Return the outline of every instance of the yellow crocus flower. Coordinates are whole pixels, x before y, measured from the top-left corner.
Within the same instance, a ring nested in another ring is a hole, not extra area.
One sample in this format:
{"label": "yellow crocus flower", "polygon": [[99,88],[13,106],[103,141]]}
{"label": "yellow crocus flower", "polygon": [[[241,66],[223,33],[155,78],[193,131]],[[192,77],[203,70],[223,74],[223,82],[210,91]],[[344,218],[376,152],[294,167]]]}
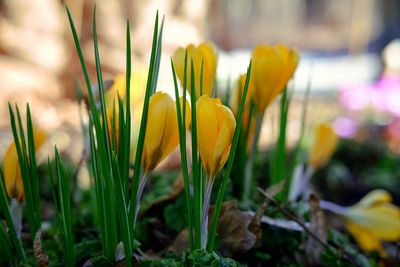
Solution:
{"label": "yellow crocus flower", "polygon": [[322,166],[329,160],[336,148],[338,143],[338,137],[332,128],[327,124],[320,124],[317,128],[315,134],[315,140],[310,152],[309,157],[309,163],[313,168],[317,168]]}
{"label": "yellow crocus flower", "polygon": [[229,155],[236,124],[234,116],[229,108],[223,105],[219,99],[212,99],[205,95],[198,99],[196,105],[198,149],[204,169],[208,177],[214,177],[221,168],[223,167],[227,160]]}
{"label": "yellow crocus flower", "polygon": [[[172,98],[166,93],[158,92],[151,96],[149,106],[148,115],[142,160],[143,166],[147,173],[151,171],[176,148],[179,143],[179,133],[177,120],[176,105]],[[189,103],[186,100],[186,118],[185,127],[188,128],[191,120]],[[180,103],[182,109],[183,107],[183,99],[180,97]]]}
{"label": "yellow crocus flower", "polygon": [[[13,141],[8,148],[5,155],[3,163],[3,169],[4,181],[7,193],[10,199],[16,198],[21,204],[25,200],[25,196],[22,178],[20,168],[16,146]],[[39,130],[35,130],[33,134],[35,147],[35,150],[38,150],[42,145],[46,139],[47,135],[43,131]]]}
{"label": "yellow crocus flower", "polygon": [[[237,82],[235,90],[233,96],[232,96],[230,105],[232,110],[234,114],[237,114],[239,105],[240,105],[240,101],[243,96],[243,93],[247,74],[245,73],[240,76]],[[245,102],[244,113],[249,108],[252,98],[252,96],[251,98],[253,86],[251,82],[249,82],[249,84],[246,98]]]}
{"label": "yellow crocus flower", "polygon": [[173,55],[173,60],[177,76],[183,84],[184,73],[185,55],[187,48],[187,88],[190,92],[191,80],[191,59],[193,59],[194,75],[195,79],[196,99],[200,98],[200,82],[201,66],[203,61],[203,86],[202,90],[203,94],[212,95],[212,91],[215,78],[216,68],[218,57],[218,51],[215,45],[209,41],[206,41],[197,46],[190,44],[185,48],[181,47],[176,50]]}
{"label": "yellow crocus flower", "polygon": [[366,195],[360,202],[346,209],[344,213],[345,222],[348,229],[362,249],[366,251],[380,251],[382,256],[384,254],[382,247],[381,240],[396,242],[400,239],[400,208],[391,203],[392,199],[391,195],[387,192],[383,190],[374,190]]}
{"label": "yellow crocus flower", "polygon": [[263,113],[266,108],[283,90],[288,81],[293,75],[297,67],[299,59],[299,55],[296,49],[290,49],[283,45],[278,45],[274,47],[267,45],[259,45],[254,48],[252,54],[252,83],[254,84],[254,88],[252,96],[256,107],[259,113]]}

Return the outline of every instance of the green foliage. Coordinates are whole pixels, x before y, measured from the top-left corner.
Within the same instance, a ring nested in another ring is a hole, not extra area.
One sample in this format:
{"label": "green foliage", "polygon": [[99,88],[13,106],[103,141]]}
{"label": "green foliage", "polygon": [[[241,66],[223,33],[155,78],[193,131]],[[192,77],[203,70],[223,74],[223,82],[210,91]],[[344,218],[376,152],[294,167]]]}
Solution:
{"label": "green foliage", "polygon": [[[50,164],[50,159],[48,159],[48,165],[50,176],[50,182],[55,205],[56,209],[58,225],[60,229],[61,241],[63,250],[64,260],[66,266],[71,267],[75,265],[75,260],[74,239],[72,231],[71,206],[70,200],[71,198],[70,190],[69,177],[66,175],[59,156],[58,151],[56,146],[55,151],[56,178],[55,180],[52,174],[52,170]],[[54,187],[57,186],[57,189]]]}
{"label": "green foliage", "polygon": [[182,231],[186,226],[188,221],[186,208],[185,203],[185,199],[183,196],[179,196],[175,202],[169,205],[167,205],[163,211],[163,215],[165,220],[166,226],[171,229],[178,232]]}
{"label": "green foliage", "polygon": [[247,266],[247,265],[236,262],[232,259],[223,257],[218,254],[214,251],[212,252],[208,252],[203,249],[199,249],[191,252],[192,253],[186,252],[178,255],[170,253],[168,253],[164,256],[162,260],[157,261],[153,262],[152,266],[159,267],[189,267],[187,266],[196,267],[208,266],[215,267],[234,267]]}

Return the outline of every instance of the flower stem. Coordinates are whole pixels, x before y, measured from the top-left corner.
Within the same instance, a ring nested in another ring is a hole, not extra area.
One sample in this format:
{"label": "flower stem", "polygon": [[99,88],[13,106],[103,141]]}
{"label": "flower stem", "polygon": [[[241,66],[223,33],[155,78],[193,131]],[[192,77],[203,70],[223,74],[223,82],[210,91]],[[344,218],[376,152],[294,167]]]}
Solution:
{"label": "flower stem", "polygon": [[251,193],[251,189],[253,172],[253,168],[255,155],[257,151],[258,142],[260,135],[264,113],[261,114],[257,113],[256,117],[256,121],[254,134],[252,142],[251,147],[245,167],[244,186],[243,196],[242,199],[244,202],[248,201]]}
{"label": "flower stem", "polygon": [[135,214],[134,225],[136,226],[137,217],[139,212],[140,206],[140,202],[141,196],[149,178],[149,174],[148,172],[144,172],[141,176],[139,181],[139,185],[138,190],[136,201],[136,207]]}
{"label": "flower stem", "polygon": [[203,205],[201,223],[201,248],[204,249],[206,248],[208,239],[208,216],[210,201],[211,194],[214,181],[214,177],[207,177],[205,185],[205,189],[203,201]]}

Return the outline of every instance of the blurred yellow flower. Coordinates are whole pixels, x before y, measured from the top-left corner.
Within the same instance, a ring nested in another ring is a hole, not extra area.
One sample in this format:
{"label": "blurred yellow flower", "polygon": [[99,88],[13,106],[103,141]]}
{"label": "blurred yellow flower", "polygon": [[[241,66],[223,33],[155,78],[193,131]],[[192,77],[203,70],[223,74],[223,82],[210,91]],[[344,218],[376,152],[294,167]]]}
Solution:
{"label": "blurred yellow flower", "polygon": [[[114,113],[114,108],[112,107],[108,109],[107,110],[107,123],[109,134],[109,141],[111,145],[112,143],[112,124]],[[114,120],[115,126],[115,135],[117,147],[118,150],[119,142],[119,108],[116,107],[115,110],[115,122]]]}
{"label": "blurred yellow flower", "polygon": [[[233,94],[230,105],[233,112],[235,115],[238,111],[238,106],[239,108],[241,98],[242,98],[247,75],[246,73],[242,75],[241,75],[237,82],[237,85]],[[252,92],[253,86],[251,82],[249,82],[249,85],[245,102],[245,110],[249,107],[252,99],[251,94],[252,96]]]}
{"label": "blurred yellow flower", "polygon": [[191,80],[190,72],[191,70],[191,58],[193,59],[194,75],[195,79],[196,99],[200,98],[200,82],[201,66],[203,61],[203,86],[202,90],[203,94],[212,95],[212,91],[215,78],[216,68],[218,56],[218,51],[215,45],[209,41],[201,43],[197,48],[194,44],[189,44],[186,49],[181,47],[176,50],[173,55],[173,60],[177,76],[183,84],[184,73],[185,55],[187,48],[187,88],[190,92]]}
{"label": "blurred yellow flower", "polygon": [[392,204],[392,198],[390,194],[383,190],[374,190],[369,193],[358,203],[346,209],[343,215],[345,219],[346,225],[350,232],[354,237],[362,250],[369,251],[377,250],[381,252],[381,256],[385,254],[382,248],[381,240],[396,242],[400,239],[400,208]]}
{"label": "blurred yellow flower", "polygon": [[217,173],[224,165],[228,158],[236,125],[235,119],[230,109],[221,103],[220,99],[211,99],[206,94],[197,100],[196,109],[198,148],[203,166],[208,177],[214,177]]}
{"label": "blurred yellow flower", "polygon": [[[20,168],[16,146],[13,141],[8,148],[5,155],[3,163],[3,169],[4,181],[7,193],[10,199],[16,198],[21,204],[25,199],[25,195],[21,173]],[[34,136],[35,150],[38,150],[42,145],[48,136],[41,130],[34,130]]]}
{"label": "blurred yellow flower", "polygon": [[[249,121],[250,113],[250,104],[252,100],[251,96],[253,88],[252,84],[250,81],[245,102],[242,121],[242,131],[246,131],[247,127],[249,127],[246,149],[249,150],[252,142],[255,129],[255,117],[251,117],[250,125],[248,125]],[[240,101],[243,95],[247,74],[241,75],[237,83],[237,86],[233,95],[231,103],[231,108],[233,112],[237,117],[238,110],[239,104],[240,106]]]}
{"label": "blurred yellow flower", "polygon": [[314,168],[320,167],[326,163],[330,158],[334,152],[338,143],[338,137],[332,128],[327,124],[320,124],[317,128],[315,134],[315,139],[309,155],[309,164]]}
{"label": "blurred yellow flower", "polygon": [[[147,123],[146,132],[143,151],[142,162],[144,168],[147,172],[151,171],[176,148],[179,143],[179,133],[177,120],[176,105],[172,99],[167,93],[158,92],[151,96],[149,106]],[[186,118],[185,127],[188,128],[191,120],[189,103],[186,100]],[[180,97],[180,103],[182,109],[183,107],[183,99]]]}
{"label": "blurred yellow flower", "polygon": [[259,45],[254,48],[252,54],[252,71],[251,78],[254,88],[252,96],[256,107],[259,113],[263,113],[266,108],[284,89],[288,81],[293,75],[298,65],[299,57],[298,51],[292,48],[290,49],[283,45],[278,45],[274,47],[267,45]]}

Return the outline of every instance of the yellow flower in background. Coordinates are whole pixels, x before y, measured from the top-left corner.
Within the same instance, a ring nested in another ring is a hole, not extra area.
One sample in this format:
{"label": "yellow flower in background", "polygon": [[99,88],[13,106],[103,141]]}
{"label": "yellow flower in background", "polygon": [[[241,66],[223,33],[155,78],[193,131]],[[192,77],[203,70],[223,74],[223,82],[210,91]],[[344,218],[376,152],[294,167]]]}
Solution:
{"label": "yellow flower in background", "polygon": [[[231,108],[234,113],[237,114],[239,105],[240,105],[240,101],[243,95],[247,74],[246,73],[241,75],[237,83],[237,86],[234,92],[234,94],[231,101]],[[251,82],[249,80],[249,84],[246,98],[245,103],[244,111],[249,108],[252,98],[252,94],[253,86]]]}
{"label": "yellow flower in background", "polygon": [[[16,198],[21,204],[25,200],[25,196],[22,178],[20,168],[16,146],[13,141],[8,148],[5,155],[3,163],[3,169],[4,181],[7,193],[10,199]],[[35,150],[38,150],[42,145],[46,139],[47,135],[43,131],[39,130],[35,130],[33,134],[35,146]]]}
{"label": "yellow flower in background", "polygon": [[214,83],[215,78],[216,68],[218,57],[218,52],[217,47],[212,43],[208,41],[201,43],[197,48],[194,44],[189,44],[186,49],[181,47],[176,50],[173,55],[173,60],[176,72],[176,73],[182,84],[183,84],[184,73],[185,55],[187,48],[187,83],[186,83],[188,91],[190,91],[191,81],[190,70],[191,72],[191,58],[193,58],[194,75],[195,79],[196,99],[200,98],[200,82],[201,66],[203,61],[203,86],[202,90],[203,94],[212,95],[212,91]]}
{"label": "yellow flower in background", "polygon": [[[245,131],[249,127],[246,149],[249,150],[253,139],[255,128],[255,117],[251,117],[250,125],[248,125],[249,121],[250,113],[250,104],[252,100],[252,96],[251,98],[253,88],[252,84],[249,80],[249,84],[246,98],[244,108],[242,122],[242,130]],[[233,112],[237,117],[238,108],[240,104],[240,101],[243,95],[247,75],[246,73],[241,75],[237,83],[237,86],[233,95],[231,103],[231,108]]]}
{"label": "yellow flower in background", "polygon": [[315,139],[309,155],[309,164],[314,168],[322,167],[326,162],[330,159],[336,148],[339,140],[338,137],[332,128],[327,124],[320,124],[317,128],[315,134]]}
{"label": "yellow flower in background", "polygon": [[[111,145],[112,143],[112,124],[114,113],[114,108],[112,107],[108,109],[107,110],[107,123],[109,134],[109,141]],[[115,122],[114,120],[115,126],[115,135],[117,147],[118,150],[119,144],[119,108],[115,108]]]}
{"label": "yellow flower in background", "polygon": [[230,151],[233,137],[236,125],[235,119],[230,109],[226,106],[222,105],[220,99],[212,99],[205,95],[197,99],[196,108],[198,149],[204,169],[208,177],[214,177],[227,161]]}
{"label": "yellow flower in background", "polygon": [[362,250],[369,251],[380,251],[382,256],[386,255],[382,249],[381,240],[396,242],[400,239],[400,208],[391,203],[392,199],[391,195],[387,192],[383,190],[374,190],[369,193],[358,203],[346,209],[343,215],[345,219],[346,225],[349,231],[354,237]]}
{"label": "yellow flower in background", "polygon": [[[151,171],[179,145],[179,133],[177,120],[176,105],[172,98],[166,93],[158,92],[151,96],[149,106],[147,123],[146,132],[143,151],[142,162],[144,168],[147,172]],[[185,127],[188,128],[191,120],[189,103],[186,100],[186,118]],[[179,99],[182,109],[183,107],[183,98]]]}
{"label": "yellow flower in background", "polygon": [[299,53],[294,49],[288,49],[286,46],[280,45],[274,47],[266,45],[259,45],[254,48],[252,54],[252,72],[251,76],[254,87],[252,98],[259,113],[263,113],[266,108],[284,89],[288,81],[293,75],[299,60]]}

